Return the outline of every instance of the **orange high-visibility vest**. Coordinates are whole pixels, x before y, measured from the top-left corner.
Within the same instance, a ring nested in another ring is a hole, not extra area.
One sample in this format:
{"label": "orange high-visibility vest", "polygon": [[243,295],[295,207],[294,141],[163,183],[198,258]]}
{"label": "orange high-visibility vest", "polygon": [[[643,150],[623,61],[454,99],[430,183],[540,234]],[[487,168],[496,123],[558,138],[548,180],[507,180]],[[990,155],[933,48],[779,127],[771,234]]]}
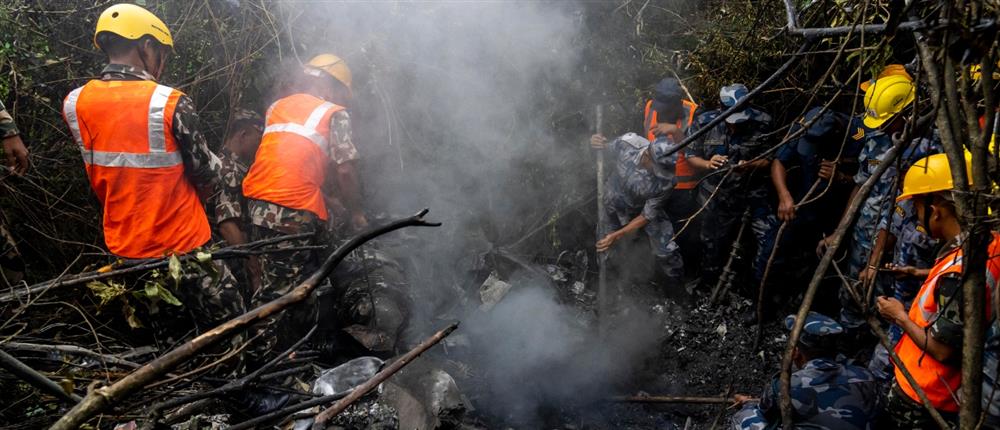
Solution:
{"label": "orange high-visibility vest", "polygon": [[64,102],[63,115],[80,150],[91,185],[102,205],[105,242],[112,253],[124,258],[155,258],[171,253],[185,253],[208,242],[211,234],[206,214],[194,188],[185,176],[181,154],[172,133],[173,117],[181,92],[152,81],[109,81],[93,80],[69,93]]}
{"label": "orange high-visibility vest", "polygon": [[270,106],[266,114],[266,127],[254,161],[243,183],[243,190],[246,197],[269,202],[294,209],[312,212],[321,220],[327,220],[328,216],[321,188],[323,184],[329,159],[329,126],[331,115],[345,108],[307,94],[295,94],[276,101]]}
{"label": "orange high-visibility vest", "polygon": [[[961,382],[961,367],[939,362],[924,352],[914,340],[905,334],[895,346],[895,351],[916,382],[924,391],[933,406],[941,411],[954,412],[959,411],[959,406],[955,401],[953,395],[957,395]],[[938,259],[914,300],[909,311],[909,318],[923,329],[929,327],[938,316],[940,304],[936,302],[935,294],[939,279],[946,274],[961,274],[963,269],[963,256],[961,246],[946,255]],[[1000,276],[1000,235],[993,233],[993,240],[989,246],[987,269],[985,298],[991,297]],[[916,402],[922,402],[897,366],[895,372],[896,380],[903,392]],[[983,300],[987,316],[991,315],[990,299]],[[950,306],[958,306],[957,301]]]}
{"label": "orange high-visibility vest", "polygon": [[[685,152],[681,151],[677,153],[677,160],[675,170],[676,179],[677,183],[675,189],[694,189],[698,182],[697,174],[686,159]],[[652,129],[657,123],[658,116],[656,111],[652,109],[652,99],[646,103],[644,117],[644,123],[647,139],[651,142],[656,139]],[[688,100],[682,100],[686,121],[686,125],[682,122],[684,119],[677,121],[677,127],[686,129],[692,125],[698,105]]]}

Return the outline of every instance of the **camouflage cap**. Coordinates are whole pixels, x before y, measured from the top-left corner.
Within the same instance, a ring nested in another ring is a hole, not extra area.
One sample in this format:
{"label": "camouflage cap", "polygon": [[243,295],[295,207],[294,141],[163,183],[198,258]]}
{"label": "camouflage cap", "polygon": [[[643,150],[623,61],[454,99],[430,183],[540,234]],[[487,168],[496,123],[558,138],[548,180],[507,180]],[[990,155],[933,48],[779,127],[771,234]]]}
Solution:
{"label": "camouflage cap", "polygon": [[[746,86],[740,83],[736,83],[720,88],[720,100],[724,108],[730,108],[735,105],[741,100],[747,96],[749,92]],[[725,121],[732,124],[746,122],[751,116],[752,111],[748,108],[741,112],[737,112],[727,117]]]}
{"label": "camouflage cap", "polygon": [[[806,321],[804,325],[798,341],[802,345],[808,347],[827,347],[833,342],[837,335],[843,333],[844,329],[838,322],[827,316],[813,311],[810,311],[806,317]],[[785,326],[787,330],[792,330],[796,320],[796,315],[788,315],[785,319]]]}
{"label": "camouflage cap", "polygon": [[232,122],[241,121],[249,121],[258,123],[263,124],[264,120],[263,116],[256,111],[249,109],[242,108],[238,108],[233,111],[231,120]]}

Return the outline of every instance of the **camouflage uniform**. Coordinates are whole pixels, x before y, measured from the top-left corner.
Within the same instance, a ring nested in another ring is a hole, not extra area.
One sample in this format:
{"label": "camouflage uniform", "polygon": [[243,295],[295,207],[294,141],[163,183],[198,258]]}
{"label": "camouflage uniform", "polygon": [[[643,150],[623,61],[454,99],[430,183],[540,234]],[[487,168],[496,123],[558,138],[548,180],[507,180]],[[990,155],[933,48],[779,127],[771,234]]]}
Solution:
{"label": "camouflage uniform", "polygon": [[222,179],[219,189],[213,200],[215,224],[217,225],[227,220],[236,219],[244,227],[248,221],[246,200],[242,192],[242,183],[249,169],[248,165],[244,163],[234,154],[225,149],[219,156],[222,165],[220,172]]}
{"label": "camouflage uniform", "polygon": [[[791,392],[796,428],[837,429],[873,429],[879,408],[877,384],[871,374],[861,367],[843,364],[829,358],[814,358],[805,363],[803,367],[791,374]],[[765,389],[758,404],[748,403],[731,418],[731,427],[735,430],[762,430],[766,428],[777,428],[776,423],[782,419],[779,406],[780,392],[780,379],[776,377]],[[832,337],[843,332],[843,328],[832,319],[814,312],[810,312],[800,338],[800,345],[813,346],[820,343],[833,343]],[[794,323],[794,314],[785,319],[787,329]]]}
{"label": "camouflage uniform", "polygon": [[0,139],[16,136],[20,134],[12,117],[7,111],[1,100],[0,103]]}
{"label": "camouflage uniform", "polygon": [[[938,241],[929,236],[918,220],[912,198],[897,203],[894,216],[885,218],[878,229],[887,231],[897,239],[892,260],[894,266],[910,266],[922,269],[933,267],[939,245]],[[892,278],[892,295],[902,303],[905,309],[909,309],[913,299],[923,283],[923,278],[907,276],[902,278]],[[869,368],[879,379],[888,380],[893,377],[892,367],[887,350],[880,344],[875,349]],[[902,337],[902,329],[893,324],[888,331],[890,343],[894,345]],[[887,225],[890,219],[892,225]]]}
{"label": "camouflage uniform", "polygon": [[[940,141],[935,136],[930,138],[921,138],[906,148],[897,163],[890,166],[875,184],[861,208],[852,233],[852,240],[849,250],[847,271],[845,275],[852,279],[857,279],[861,271],[867,266],[877,232],[881,226],[887,226],[889,217],[893,216],[892,210],[895,197],[898,193],[899,166],[904,170],[914,162],[928,155],[940,152]],[[859,158],[859,170],[854,179],[859,187],[867,180],[879,165],[892,145],[892,139],[882,131],[862,128],[857,133],[865,135],[867,139]],[[865,322],[864,317],[846,289],[840,288],[839,295],[842,307],[840,318],[841,324],[850,329],[862,326]]]}
{"label": "camouflage uniform", "polygon": [[[240,288],[228,267],[220,260],[213,260],[213,269],[186,275],[177,291],[172,291],[184,305],[194,316],[196,325],[201,329],[207,329],[245,312],[244,300]],[[213,188],[218,186],[221,163],[219,159],[210,149],[205,138],[200,131],[200,121],[191,98],[183,94],[178,100],[173,117],[172,134],[179,148],[183,162],[185,175],[192,184],[201,188]],[[142,69],[120,64],[108,64],[101,73],[101,79],[107,81],[136,80],[155,80],[152,76]],[[190,315],[179,312],[173,316],[190,321]],[[240,336],[235,336],[233,342],[239,342]],[[169,339],[174,334],[168,333],[164,335]],[[162,306],[154,312],[163,310]]]}
{"label": "camouflage uniform", "polygon": [[[608,234],[622,228],[641,213],[649,222],[643,229],[650,241],[650,245],[657,260],[657,267],[665,276],[669,285],[679,285],[683,274],[683,262],[677,245],[673,240],[673,227],[667,215],[665,206],[674,184],[673,168],[668,160],[661,160],[664,168],[645,169],[640,165],[642,157],[650,144],[646,139],[633,133],[628,133],[610,142],[607,148],[609,154],[613,157],[615,169],[606,180],[606,193],[604,197],[605,222],[598,226],[598,238],[603,238]],[[668,145],[669,140],[662,138],[653,143],[657,145]]]}
{"label": "camouflage uniform", "polygon": [[[753,263],[755,279],[761,279],[773,242],[777,219],[769,199],[769,190],[765,174],[761,171],[741,173],[733,171],[727,173],[719,172],[704,177],[700,185],[700,200],[705,201],[715,192],[704,211],[700,235],[704,251],[701,270],[701,285],[713,285],[725,265],[745,211],[749,210],[751,222],[750,226],[757,245]],[[687,157],[698,157],[708,161],[715,155],[725,155],[729,157],[729,165],[733,166],[742,161],[748,161],[761,154],[768,147],[758,138],[769,126],[771,119],[769,115],[755,109],[749,109],[745,132],[731,133],[723,122],[685,149]],[[712,110],[699,115],[691,132],[705,126],[721,114],[722,110]]]}
{"label": "camouflage uniform", "polygon": [[[278,248],[293,248],[328,244],[326,225],[316,214],[309,211],[289,208],[273,203],[246,197],[250,226],[250,240],[255,241],[302,233],[316,233],[310,237],[282,241],[271,246]],[[275,254],[263,254],[258,257],[263,273],[263,288],[254,295],[252,302],[257,305],[267,302],[287,293],[319,268],[321,255],[313,250],[300,250]],[[317,318],[316,299],[314,294],[307,299],[307,304],[294,313],[285,313],[264,323],[269,334],[265,337],[266,349],[272,351],[297,340]],[[342,110],[333,114],[330,121],[329,157],[332,162],[338,165],[358,159],[358,154],[352,140],[350,120],[347,112]]]}
{"label": "camouflage uniform", "polygon": [[[24,267],[24,263],[18,250],[14,239],[9,228],[8,220],[4,214],[0,211],[0,247],[0,266],[3,270],[3,275],[0,284],[5,285],[12,285],[21,281],[23,277]],[[6,110],[1,100],[0,103],[0,140],[19,135],[20,134],[12,117]]]}

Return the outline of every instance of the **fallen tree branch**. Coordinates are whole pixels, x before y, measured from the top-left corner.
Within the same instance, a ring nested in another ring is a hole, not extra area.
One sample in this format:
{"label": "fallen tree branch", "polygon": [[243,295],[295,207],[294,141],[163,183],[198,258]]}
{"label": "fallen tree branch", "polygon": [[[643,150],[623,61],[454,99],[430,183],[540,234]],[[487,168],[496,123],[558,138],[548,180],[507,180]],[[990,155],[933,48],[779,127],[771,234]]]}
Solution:
{"label": "fallen tree branch", "polygon": [[445,338],[459,326],[457,322],[439,331],[377,373],[374,377],[352,390],[350,394],[316,416],[313,428],[321,428],[324,423],[344,410],[354,402],[362,397],[422,354]]}
{"label": "fallen tree branch", "polygon": [[[786,29],[791,34],[804,37],[808,39],[844,36],[854,34],[881,34],[886,32],[890,28],[890,24],[872,24],[817,28],[799,28],[797,20],[797,12],[794,5],[791,0],[784,0],[786,11],[787,22]],[[899,23],[893,29],[893,31],[899,30],[908,31],[916,31],[926,28],[926,24],[921,20],[912,20]]]}
{"label": "fallen tree branch", "polygon": [[0,349],[0,367],[2,367],[34,387],[45,393],[53,396],[69,404],[76,404],[82,400],[81,396],[71,393],[67,393],[57,384],[50,379],[26,365],[4,351]]}
{"label": "fallen tree branch", "polygon": [[[62,287],[83,284],[120,275],[135,273],[164,268],[168,266],[171,256],[167,256],[162,258],[119,261],[96,270],[67,277],[62,277],[17,289],[12,289],[8,292],[0,295],[0,303],[8,302],[55,287]],[[265,239],[220,249],[210,253],[212,260],[237,258],[266,253],[289,252],[295,250],[290,248],[258,249],[262,246],[280,242],[313,236],[314,232],[297,234]],[[188,253],[177,257],[182,262],[197,258],[197,253]]]}
{"label": "fallen tree branch", "polygon": [[[678,396],[656,396],[637,395],[633,396],[616,396],[609,398],[609,401],[619,403],[676,403],[699,404],[731,404],[734,400],[730,397],[726,396],[718,397]],[[760,399],[748,399],[751,401],[756,401]]]}
{"label": "fallen tree branch", "polygon": [[134,369],[141,367],[141,365],[118,357],[113,355],[101,354],[85,348],[73,345],[49,345],[15,342],[7,342],[0,345],[6,349],[22,351],[43,352],[47,353],[56,352],[65,354],[82,356],[99,360],[106,363],[124,366]]}
{"label": "fallen tree branch", "polygon": [[429,211],[425,209],[414,216],[394,221],[386,225],[370,229],[356,236],[341,246],[328,257],[320,268],[290,292],[207,331],[195,338],[157,358],[113,384],[92,390],[84,399],[55,423],[52,430],[69,430],[78,428],[92,417],[131,394],[141,389],[151,382],[208,347],[229,337],[247,328],[251,325],[283,311],[306,300],[316,288],[350,252],[369,240],[389,232],[409,226],[437,226],[441,224],[424,221],[423,216]]}

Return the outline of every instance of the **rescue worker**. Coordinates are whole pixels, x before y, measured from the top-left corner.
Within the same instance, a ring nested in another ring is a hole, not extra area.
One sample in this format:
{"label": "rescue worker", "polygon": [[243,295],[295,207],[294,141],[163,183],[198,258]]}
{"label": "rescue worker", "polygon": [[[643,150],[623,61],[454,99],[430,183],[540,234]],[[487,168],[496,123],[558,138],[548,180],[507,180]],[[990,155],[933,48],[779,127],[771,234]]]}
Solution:
{"label": "rescue worker", "polygon": [[671,147],[670,139],[660,138],[651,143],[635,133],[628,133],[607,144],[601,136],[592,136],[591,143],[593,148],[608,151],[614,161],[614,169],[607,177],[604,197],[605,223],[598,225],[598,240],[596,247],[598,252],[607,252],[618,242],[641,229],[648,237],[655,258],[656,280],[667,295],[684,299],[686,295],[682,286],[683,262],[677,245],[673,240],[673,227],[667,215],[665,206],[673,186],[673,156],[665,155]]}
{"label": "rescue worker", "polygon": [[[771,163],[767,158],[751,161],[768,149],[760,136],[770,127],[771,117],[762,111],[749,107],[730,116],[687,148],[687,160],[694,168],[708,173],[701,182],[700,201],[707,201],[700,235],[704,253],[701,268],[700,290],[709,291],[715,284],[727,261],[745,211],[750,210],[751,228],[757,243],[754,265],[755,280],[761,279],[773,238],[772,227],[776,222],[768,198],[768,188],[766,180],[766,169]],[[720,89],[720,97],[723,108],[732,107],[749,93],[744,84],[733,84]],[[712,110],[699,115],[692,131],[705,126],[720,115],[723,110]]]}
{"label": "rescue worker", "polygon": [[[675,144],[679,144],[691,126],[698,111],[698,105],[686,98],[678,81],[673,78],[664,78],[656,85],[654,98],[646,102],[644,113],[644,129],[646,133],[646,139],[653,143],[660,134],[669,137]],[[698,267],[697,261],[699,256],[698,235],[700,223],[697,217],[688,220],[697,210],[697,186],[699,177],[687,161],[683,151],[676,155],[675,178],[675,186],[671,193],[667,206],[667,210],[675,231],[681,232],[678,236],[677,241],[686,267]],[[657,126],[662,123],[670,126]]]}
{"label": "rescue worker", "polygon": [[[855,134],[864,138],[865,142],[859,157],[859,169],[854,177],[855,185],[850,201],[858,190],[877,168],[893,144],[891,137],[894,133],[901,132],[905,123],[904,115],[899,115],[915,98],[915,84],[905,76],[891,75],[876,80],[865,94],[865,114],[862,127],[858,128]],[[844,275],[851,279],[858,279],[869,262],[876,235],[876,229],[882,217],[889,214],[893,206],[892,199],[896,192],[897,171],[895,166],[891,166],[875,184],[862,206],[852,231],[852,238],[848,252],[848,265]],[[840,288],[839,295],[841,306],[840,323],[849,332],[849,336],[857,335],[865,321],[858,306],[845,288]],[[832,235],[822,239],[817,248],[817,254],[821,254],[832,239]],[[873,271],[877,271],[877,267],[869,267]]]}
{"label": "rescue worker", "polygon": [[776,238],[782,222],[786,223],[768,277],[768,290],[775,294],[768,294],[765,309],[769,310],[792,295],[799,293],[794,286],[800,284],[801,278],[809,275],[817,262],[810,257],[817,238],[832,232],[840,221],[837,217],[844,206],[853,187],[852,177],[857,168],[856,159],[861,146],[860,141],[846,135],[854,120],[846,114],[818,106],[810,109],[798,123],[792,125],[791,133],[802,133],[799,137],[780,148],[771,164],[771,181],[777,196],[776,220],[771,235]]}
{"label": "rescue worker", "polygon": [[[63,108],[64,118],[79,148],[90,183],[103,207],[103,225],[105,242],[112,254],[124,259],[156,258],[193,252],[210,242],[211,229],[199,195],[210,195],[219,178],[220,161],[211,151],[199,129],[198,117],[191,99],[180,91],[156,82],[165,70],[173,45],[173,39],[166,25],[152,13],[136,5],[118,4],[106,8],[97,21],[94,42],[108,57],[109,63],[99,76],[66,95]],[[185,282],[174,292],[195,317],[202,330],[244,313],[244,301],[233,276],[224,264],[217,262],[212,266],[217,274],[185,274]],[[166,341],[170,342],[176,331],[168,331]],[[153,318],[154,326],[160,318]]]}
{"label": "rescue worker", "polygon": [[[346,109],[351,101],[351,72],[343,60],[331,54],[322,54],[311,59],[290,88],[292,93],[274,102],[267,110],[263,136],[255,158],[243,182],[243,191],[250,215],[251,241],[302,233],[314,233],[309,237],[279,242],[276,247],[305,247],[327,244],[326,223],[329,219],[326,195],[333,195],[341,201],[350,213],[350,223],[354,229],[361,229],[368,224],[361,207],[359,186],[354,166],[359,155],[353,143],[350,118]],[[319,267],[320,254],[310,248],[277,254],[261,255],[259,259],[263,273],[263,288],[255,294],[253,301],[259,303],[270,301],[290,291]],[[311,295],[298,312],[283,314],[265,323],[267,334],[263,340],[271,351],[283,349],[299,338],[299,334],[309,330],[319,316],[316,295]],[[336,190],[323,189],[329,175],[335,179]]]}
{"label": "rescue worker", "polygon": [[[876,238],[867,267],[863,269],[859,277],[860,283],[874,282],[876,291],[892,296],[899,300],[908,308],[934,263],[940,243],[928,235],[926,231],[917,218],[912,200],[907,199],[896,203],[894,210],[881,218],[878,224]],[[899,167],[905,171],[916,161],[934,153],[939,153],[942,149],[938,136],[934,135],[928,138],[921,138],[907,147],[897,162]],[[892,375],[892,366],[888,352],[882,344],[876,345],[868,368],[881,380],[889,380]],[[889,342],[894,345],[902,335],[901,327],[890,325],[888,332]],[[885,249],[891,249],[890,255],[882,257]],[[872,269],[881,266],[879,270]]]}
{"label": "rescue worker", "polygon": [[[350,118],[347,109],[351,101],[351,72],[343,60],[331,54],[321,54],[309,61],[293,88],[294,93],[273,103],[267,112],[263,137],[255,159],[243,183],[243,192],[249,209],[252,241],[299,233],[321,233],[328,218],[326,194],[333,194],[332,190],[324,190],[323,185],[329,173],[336,178],[336,197],[348,209],[352,226],[357,230],[368,224],[361,207],[359,184],[355,170],[358,153],[353,143]],[[261,263],[269,295],[281,294],[309,275],[318,265],[318,256],[312,251],[297,251],[276,256],[261,256]],[[282,242],[278,246],[296,247],[314,245],[322,242],[314,237]]]}
{"label": "rescue worker", "polygon": [[[845,330],[834,320],[824,315],[811,311],[807,316],[800,336],[793,352],[793,363],[796,369],[791,376],[791,397],[796,428],[843,430],[859,430],[874,429],[876,417],[879,411],[879,392],[877,384],[872,375],[864,368],[839,362],[835,359],[837,339]],[[734,399],[744,407],[731,418],[731,428],[735,430],[762,430],[768,428],[780,428],[781,414],[779,403],[781,397],[780,378],[776,376],[764,390],[759,402],[750,401],[747,395],[737,394]],[[796,320],[796,315],[788,315],[785,320],[786,329],[791,330]]]}
{"label": "rescue worker", "polygon": [[[934,406],[947,420],[954,420],[959,409],[954,393],[959,393],[961,380],[960,358],[963,340],[962,293],[963,254],[962,243],[966,236],[958,219],[952,193],[953,187],[951,167],[945,154],[934,154],[918,161],[906,172],[902,193],[896,201],[912,200],[918,220],[931,237],[946,242],[942,255],[937,259],[907,312],[900,300],[883,296],[878,297],[876,307],[884,319],[901,327],[904,333],[895,350],[901,361]],[[904,429],[937,428],[911,385],[897,367],[895,371],[895,382],[889,394],[886,411],[895,428]],[[994,233],[988,252],[984,305],[988,308],[993,286],[1000,280],[1000,234]],[[971,158],[966,155],[966,172],[971,171]],[[989,366],[988,359],[983,364]]]}
{"label": "rescue worker", "polygon": [[[220,155],[222,183],[214,199],[214,217],[218,233],[228,245],[237,245],[247,243],[248,215],[242,188],[243,181],[259,147],[263,131],[263,119],[258,113],[239,108],[234,114],[228,129]],[[245,270],[233,270],[245,277],[254,291],[260,290],[262,274],[257,256],[251,256],[244,260],[231,260],[230,264],[238,262],[245,266]]]}
{"label": "rescue worker", "polygon": [[[25,174],[29,165],[29,153],[22,140],[13,118],[7,111],[2,102],[0,102],[0,136],[7,167],[11,173],[20,177]],[[18,250],[5,215],[0,214],[0,236],[3,243],[0,253],[0,268],[2,268],[2,284],[9,286],[21,282],[24,275],[24,263]]]}

